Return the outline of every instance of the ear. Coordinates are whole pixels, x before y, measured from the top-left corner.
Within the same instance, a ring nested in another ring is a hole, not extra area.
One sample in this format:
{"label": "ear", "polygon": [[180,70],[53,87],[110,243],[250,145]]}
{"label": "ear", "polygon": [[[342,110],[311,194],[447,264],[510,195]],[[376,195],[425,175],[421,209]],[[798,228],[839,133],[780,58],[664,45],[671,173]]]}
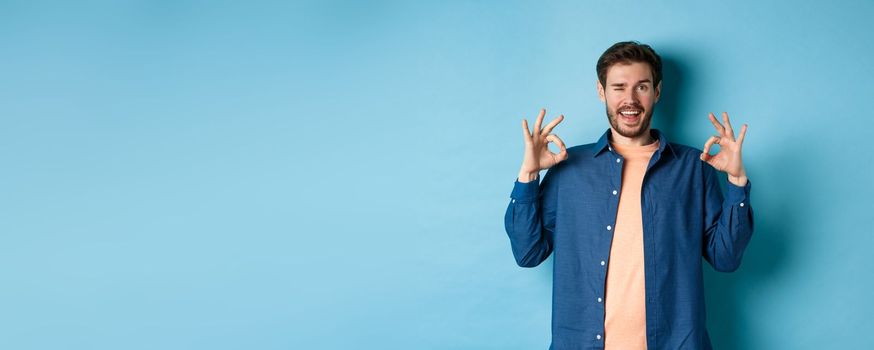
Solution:
{"label": "ear", "polygon": [[596,83],[598,92],[599,98],[602,102],[606,103],[605,91],[603,86],[600,81],[599,79]]}
{"label": "ear", "polygon": [[659,101],[661,88],[662,86],[662,82],[660,81],[657,85],[655,89],[655,101],[654,103]]}

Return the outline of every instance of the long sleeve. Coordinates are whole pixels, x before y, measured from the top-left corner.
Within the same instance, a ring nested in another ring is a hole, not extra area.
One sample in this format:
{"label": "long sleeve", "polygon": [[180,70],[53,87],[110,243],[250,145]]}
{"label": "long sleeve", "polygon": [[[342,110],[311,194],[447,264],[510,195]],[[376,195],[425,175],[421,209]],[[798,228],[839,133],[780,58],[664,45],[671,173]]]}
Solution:
{"label": "long sleeve", "polygon": [[537,180],[526,183],[521,183],[516,179],[510,201],[505,214],[505,229],[510,239],[513,254],[518,265],[522,267],[536,267],[549,256],[553,249],[553,234],[555,227],[557,192],[557,169],[555,167],[548,170],[539,186]]}
{"label": "long sleeve", "polygon": [[719,272],[731,272],[736,270],[740,265],[743,253],[752,236],[753,230],[753,214],[749,196],[751,185],[749,181],[743,188],[728,182],[727,187],[727,196],[723,197],[719,184],[716,170],[710,166],[705,164],[705,221],[706,219],[703,253],[704,258]]}

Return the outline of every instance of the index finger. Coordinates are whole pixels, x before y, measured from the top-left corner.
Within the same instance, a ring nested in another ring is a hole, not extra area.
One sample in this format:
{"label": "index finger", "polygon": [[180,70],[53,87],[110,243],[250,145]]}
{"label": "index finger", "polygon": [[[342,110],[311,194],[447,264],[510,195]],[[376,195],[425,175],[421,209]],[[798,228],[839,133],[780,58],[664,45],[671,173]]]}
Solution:
{"label": "index finger", "polygon": [[715,144],[718,139],[718,137],[716,136],[712,136],[705,142],[704,147],[702,153],[700,156],[700,159],[706,161],[713,157],[714,156],[710,154],[711,147]]}
{"label": "index finger", "polygon": [[559,161],[563,161],[563,160],[567,159],[568,155],[566,146],[565,145],[562,140],[557,136],[559,135],[552,134],[548,134],[546,138],[549,141],[556,143],[556,144],[560,149],[558,154],[557,154]]}

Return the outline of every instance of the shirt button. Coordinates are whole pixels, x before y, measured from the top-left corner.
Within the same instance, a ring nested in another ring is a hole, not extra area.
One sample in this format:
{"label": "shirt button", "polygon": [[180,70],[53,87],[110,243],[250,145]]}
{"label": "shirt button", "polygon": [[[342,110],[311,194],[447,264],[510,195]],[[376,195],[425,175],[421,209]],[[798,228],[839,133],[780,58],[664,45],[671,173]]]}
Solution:
{"label": "shirt button", "polygon": [[740,204],[740,207],[744,207],[744,203],[742,201]]}
{"label": "shirt button", "polygon": [[602,302],[602,298],[598,297],[600,298],[597,298],[598,303],[601,303]]}
{"label": "shirt button", "polygon": [[622,160],[619,158],[617,158],[616,161],[618,163]]}
{"label": "shirt button", "polygon": [[617,190],[613,190],[612,193],[613,195],[617,195],[618,191],[617,193]]}
{"label": "shirt button", "polygon": [[602,338],[600,334],[598,334],[597,336],[596,334],[596,339],[600,340]]}
{"label": "shirt button", "polygon": [[512,198],[511,203],[515,203],[515,199],[513,199]]}
{"label": "shirt button", "polygon": [[601,266],[604,266],[605,265],[605,261],[603,259],[600,263]]}
{"label": "shirt button", "polygon": [[609,225],[606,227],[608,231],[612,230],[612,226]]}

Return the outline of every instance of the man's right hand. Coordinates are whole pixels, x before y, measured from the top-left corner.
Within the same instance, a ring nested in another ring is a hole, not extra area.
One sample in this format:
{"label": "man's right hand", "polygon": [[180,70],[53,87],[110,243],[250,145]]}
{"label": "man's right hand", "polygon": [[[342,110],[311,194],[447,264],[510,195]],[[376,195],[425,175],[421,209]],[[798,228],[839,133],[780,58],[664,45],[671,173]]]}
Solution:
{"label": "man's right hand", "polygon": [[[533,134],[529,132],[527,120],[523,119],[522,123],[525,146],[524,158],[518,179],[519,182],[526,183],[535,180],[540,170],[547,169],[568,158],[566,147],[559,137],[551,132],[563,119],[563,115],[560,115],[541,130],[541,125],[546,112],[542,108],[536,121]],[[547,147],[549,142],[554,142],[561,149],[558,154],[552,153]]]}

